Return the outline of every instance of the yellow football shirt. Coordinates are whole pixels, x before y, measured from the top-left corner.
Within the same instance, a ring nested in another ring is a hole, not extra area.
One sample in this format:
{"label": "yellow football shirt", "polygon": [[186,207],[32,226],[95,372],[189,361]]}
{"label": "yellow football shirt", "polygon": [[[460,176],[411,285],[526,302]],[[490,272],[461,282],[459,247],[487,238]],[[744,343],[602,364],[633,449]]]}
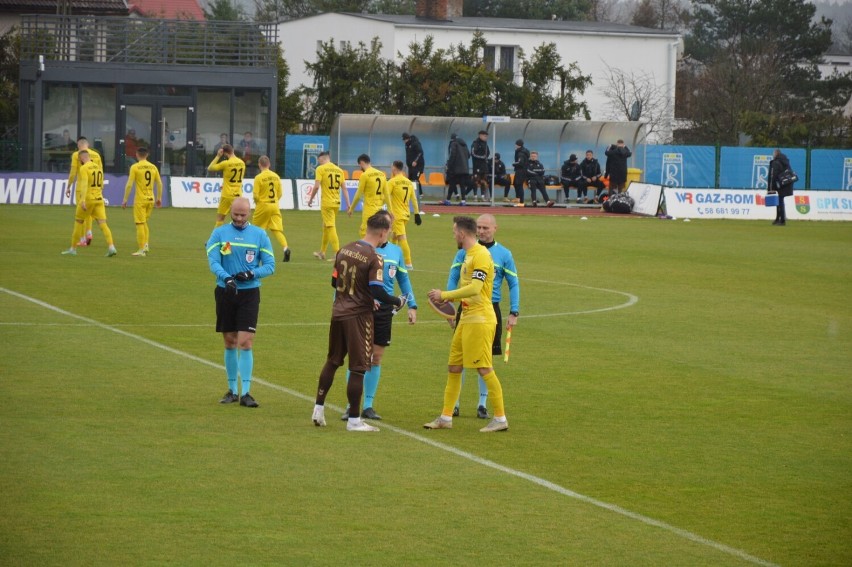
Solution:
{"label": "yellow football shirt", "polygon": [[353,207],[358,202],[359,198],[363,196],[364,202],[364,211],[381,209],[382,205],[388,202],[387,195],[387,179],[385,173],[372,167],[368,167],[362,174],[359,180],[358,188],[352,203]]}
{"label": "yellow football shirt", "polygon": [[78,172],[78,188],[82,193],[84,200],[89,201],[95,200],[103,198],[103,187],[104,175],[101,167],[96,163],[92,161],[80,166]]}
{"label": "yellow football shirt", "polygon": [[281,181],[279,175],[270,169],[266,169],[254,177],[253,196],[256,204],[271,204],[277,207],[282,195],[282,190]]}
{"label": "yellow football shirt", "polygon": [[242,183],[246,167],[244,161],[236,156],[232,156],[231,158],[211,164],[208,168],[209,171],[221,171],[223,175],[222,194],[224,196],[233,198],[242,196]]}
{"label": "yellow football shirt", "polygon": [[163,186],[162,181],[157,167],[152,163],[146,160],[141,160],[130,167],[128,180],[125,189],[124,202],[127,202],[134,183],[136,187],[136,192],[134,196],[134,203],[154,200],[154,187],[157,186],[157,200],[162,200]]}
{"label": "yellow football shirt", "polygon": [[442,299],[449,300],[461,300],[462,314],[459,323],[487,323],[496,324],[496,317],[491,300],[495,273],[493,259],[487,248],[477,243],[466,251],[465,258],[461,268],[459,286],[456,290],[442,292]]}
{"label": "yellow football shirt", "polygon": [[339,209],[341,202],[341,191],[346,190],[345,185],[345,177],[342,169],[330,161],[317,167],[315,175],[315,180],[320,182],[321,200],[321,208],[334,208]]}
{"label": "yellow football shirt", "polygon": [[[69,187],[74,183],[78,181],[78,171],[82,164],[79,159],[79,151],[75,151],[71,156],[71,163],[69,177],[66,185]],[[102,159],[98,152],[92,149],[87,149],[90,157],[90,162],[97,164],[103,171]]]}
{"label": "yellow football shirt", "polygon": [[419,211],[413,183],[407,178],[403,174],[399,174],[388,181],[387,190],[389,196],[391,212],[395,219],[404,221],[410,219],[410,203],[413,203],[415,212]]}

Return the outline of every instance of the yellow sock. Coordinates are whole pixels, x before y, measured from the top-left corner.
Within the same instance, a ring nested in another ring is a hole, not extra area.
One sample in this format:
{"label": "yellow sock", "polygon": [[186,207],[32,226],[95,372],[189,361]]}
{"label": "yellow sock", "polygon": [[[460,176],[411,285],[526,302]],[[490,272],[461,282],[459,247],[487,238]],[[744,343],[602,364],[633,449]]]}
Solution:
{"label": "yellow sock", "polygon": [[100,228],[104,235],[108,246],[112,246],[114,245],[111,231],[106,223],[98,223]]}
{"label": "yellow sock", "polygon": [[90,216],[86,218],[85,223],[85,234],[92,234],[93,218]]}
{"label": "yellow sock", "polygon": [[397,241],[397,243],[403,251],[404,261],[405,265],[412,265],[411,251],[406,237],[405,239],[401,239]]}
{"label": "yellow sock", "polygon": [[340,248],[339,238],[335,227],[330,227],[330,232],[329,243],[332,249],[334,254],[336,255]]}
{"label": "yellow sock", "polygon": [[330,227],[325,227],[324,225],[322,232],[322,236],[320,252],[321,254],[325,254],[325,252],[329,244],[330,236]]}
{"label": "yellow sock", "polygon": [[146,223],[142,226],[144,226],[144,239],[143,246],[148,246],[150,233],[149,226],[146,221]]}
{"label": "yellow sock", "polygon": [[459,397],[461,389],[461,373],[457,373],[449,372],[444,395],[444,404],[442,412],[442,415],[447,416],[452,416],[456,401]]}
{"label": "yellow sock", "polygon": [[488,399],[491,403],[494,410],[494,417],[505,417],[505,412],[502,388],[501,384],[493,368],[491,372],[483,377],[485,383],[488,391]]}
{"label": "yellow sock", "polygon": [[225,224],[225,220],[224,219],[222,220],[217,220],[214,226],[214,228],[217,228]]}
{"label": "yellow sock", "polygon": [[281,245],[282,249],[286,249],[288,246],[286,238],[282,232],[277,230],[272,230],[271,232],[279,244]]}
{"label": "yellow sock", "polygon": [[72,232],[71,245],[72,248],[76,248],[85,233],[85,222],[78,222],[75,220],[74,224],[74,228]]}
{"label": "yellow sock", "polygon": [[137,238],[138,250],[142,250],[146,241],[145,232],[145,224],[136,224],[136,236]]}

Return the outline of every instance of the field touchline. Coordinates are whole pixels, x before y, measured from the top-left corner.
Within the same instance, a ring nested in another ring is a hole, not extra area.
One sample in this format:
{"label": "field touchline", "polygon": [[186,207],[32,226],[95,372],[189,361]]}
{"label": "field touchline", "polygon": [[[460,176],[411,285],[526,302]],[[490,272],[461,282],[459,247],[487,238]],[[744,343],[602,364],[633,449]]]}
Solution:
{"label": "field touchline", "polygon": [[[694,533],[626,509],[576,492],[537,476],[508,467],[422,435],[383,422],[382,428],[454,455],[469,461],[530,482],[538,486],[576,500],[662,530],[682,538],[756,565],[775,566],[775,564],[751,555],[744,551],[703,537]],[[224,370],[224,366],[146,338],[71,312],[32,297],[1,287],[0,291],[43,308],[125,337],[133,339],[153,347],[218,370]],[[313,404],[314,397],[255,377],[254,382]],[[333,411],[343,411],[343,408],[327,404]]]}

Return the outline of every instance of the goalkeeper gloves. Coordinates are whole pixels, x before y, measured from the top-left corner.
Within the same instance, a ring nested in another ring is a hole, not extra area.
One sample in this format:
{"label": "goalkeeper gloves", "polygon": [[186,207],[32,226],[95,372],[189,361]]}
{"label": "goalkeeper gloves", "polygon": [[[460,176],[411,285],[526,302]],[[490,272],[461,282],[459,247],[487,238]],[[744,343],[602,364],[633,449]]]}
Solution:
{"label": "goalkeeper gloves", "polygon": [[418,227],[419,226],[421,225],[422,221],[421,217],[419,213],[417,213],[414,215],[415,223]]}
{"label": "goalkeeper gloves", "polygon": [[235,295],[238,293],[237,285],[235,280],[232,276],[224,279],[225,287],[226,291]]}
{"label": "goalkeeper gloves", "polygon": [[236,273],[234,277],[237,281],[244,282],[254,279],[254,275],[253,271],[243,271],[243,272]]}

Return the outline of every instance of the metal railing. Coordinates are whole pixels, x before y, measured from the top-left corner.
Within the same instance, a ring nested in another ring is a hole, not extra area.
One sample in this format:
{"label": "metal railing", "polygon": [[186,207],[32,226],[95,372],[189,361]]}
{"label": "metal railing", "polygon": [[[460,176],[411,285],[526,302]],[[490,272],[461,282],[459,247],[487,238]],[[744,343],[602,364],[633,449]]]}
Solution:
{"label": "metal railing", "polygon": [[21,18],[21,59],[31,61],[43,56],[45,61],[62,62],[94,62],[108,64],[226,65],[245,67],[276,67],[278,48],[277,25],[236,22],[144,19],[140,18],[77,16],[31,15]]}

